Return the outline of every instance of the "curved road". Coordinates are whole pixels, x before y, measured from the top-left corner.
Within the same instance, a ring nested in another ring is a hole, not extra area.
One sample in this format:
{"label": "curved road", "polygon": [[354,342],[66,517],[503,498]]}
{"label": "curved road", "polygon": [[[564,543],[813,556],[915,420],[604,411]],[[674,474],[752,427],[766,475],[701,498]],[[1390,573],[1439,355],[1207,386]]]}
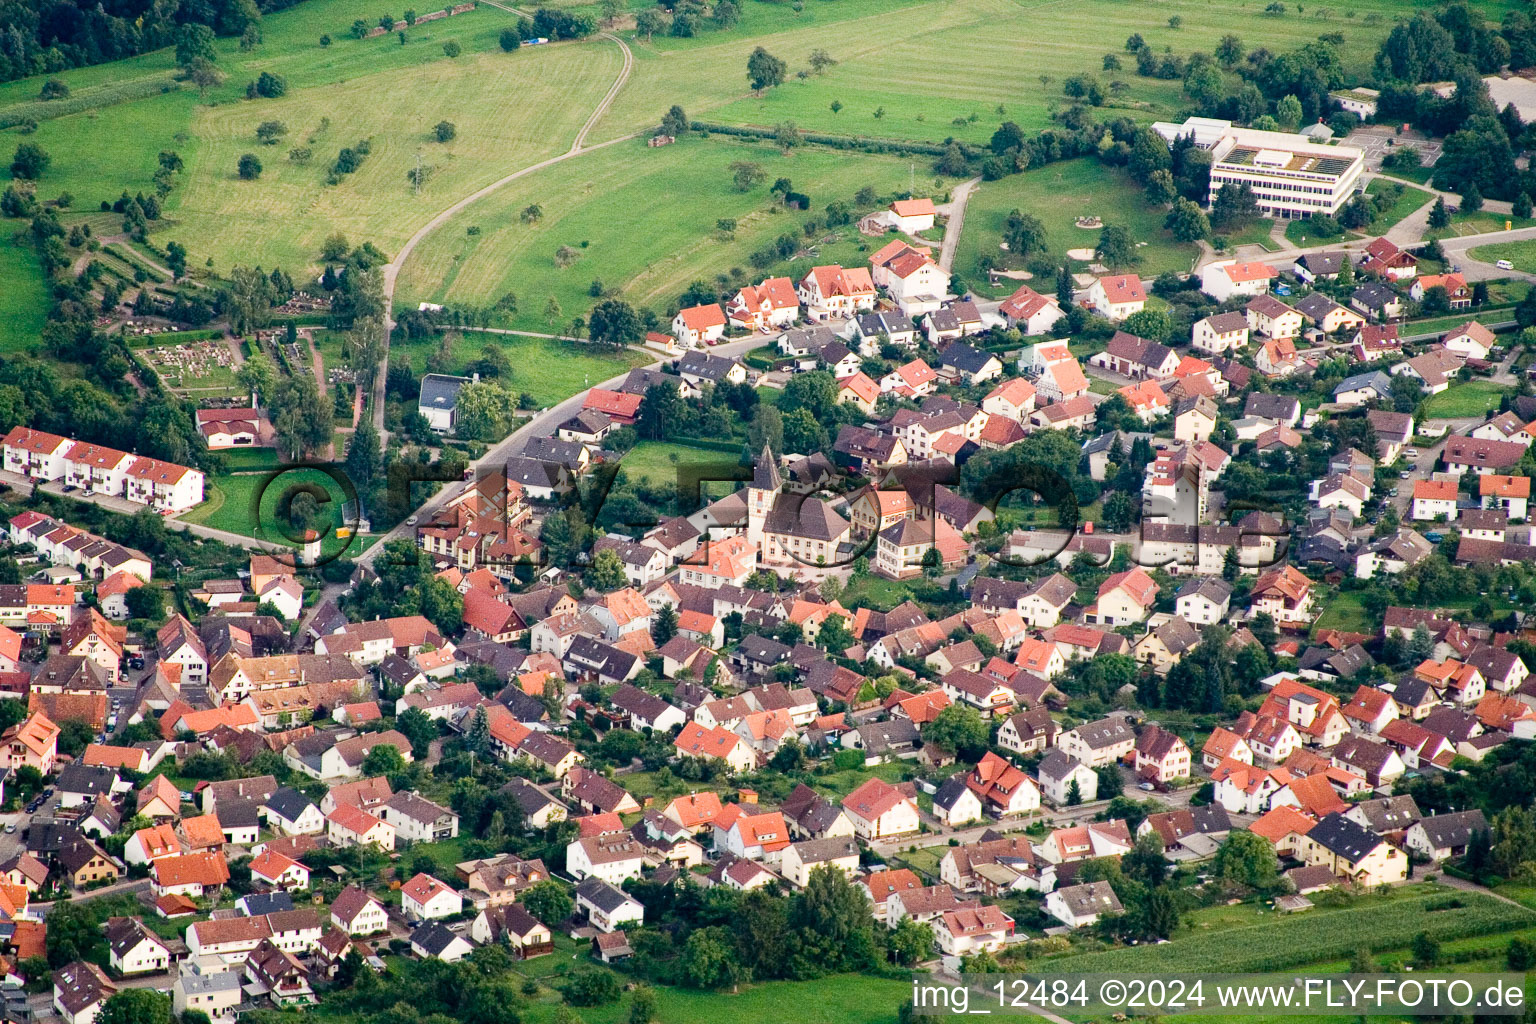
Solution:
{"label": "curved road", "polygon": [[[630,75],[634,61],[632,51],[622,39],[611,33],[602,33],[600,37],[615,41],[622,51],[623,63],[618,77],[578,132],[570,148],[564,153],[533,164],[507,175],[452,204],[437,214],[410,237],[391,262],[383,267],[384,281],[385,332],[383,351],[374,384],[373,409],[374,424],[384,442],[385,391],[390,335],[394,325],[392,315],[393,296],[399,271],[417,245],[431,233],[466,207],[522,177],[554,165],[576,156],[634,138],[635,132],[590,147],[585,144],[587,136],[610,106]],[[494,2],[497,7],[516,13],[522,13]]]}

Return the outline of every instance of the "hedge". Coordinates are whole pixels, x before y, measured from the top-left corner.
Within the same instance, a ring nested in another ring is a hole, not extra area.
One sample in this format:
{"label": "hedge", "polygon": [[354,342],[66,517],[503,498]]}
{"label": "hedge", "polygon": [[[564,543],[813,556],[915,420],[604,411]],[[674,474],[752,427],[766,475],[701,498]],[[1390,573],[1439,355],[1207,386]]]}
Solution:
{"label": "hedge", "polygon": [[[809,132],[801,132],[803,143],[845,150],[857,150],[879,154],[942,156],[947,150],[947,145],[928,144]],[[690,127],[695,131],[739,137],[772,140],[776,139],[777,133],[775,129],[723,124],[695,120]],[[968,156],[974,155],[962,144]]]}

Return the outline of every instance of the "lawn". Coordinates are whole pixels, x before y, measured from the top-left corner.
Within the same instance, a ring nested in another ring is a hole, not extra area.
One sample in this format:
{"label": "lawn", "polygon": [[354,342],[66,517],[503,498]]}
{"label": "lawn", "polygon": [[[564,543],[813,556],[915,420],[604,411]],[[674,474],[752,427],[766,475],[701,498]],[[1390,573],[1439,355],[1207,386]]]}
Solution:
{"label": "lawn", "polygon": [[[798,276],[814,262],[863,263],[879,240],[864,239],[851,224],[808,240],[801,229],[805,216],[787,212],[768,189],[775,178],[787,177],[818,213],[832,200],[850,202],[865,184],[886,195],[907,187],[908,163],[890,158],[805,147],[786,158],[775,146],[716,139],[689,139],[654,150],[637,141],[625,142],[525,177],[462,211],[418,245],[400,272],[396,305],[409,308],[420,301],[489,303],[511,292],[518,306],[511,325],[541,332],[562,326],[594,305],[593,282],[619,290],[630,303],[664,309],[694,280],[753,279],[773,269]],[[787,233],[815,252],[773,268],[755,269],[747,256]],[[734,188],[730,164],[740,161],[760,164],[767,178],[745,193]],[[541,207],[543,217],[526,224],[520,213],[533,203]],[[716,229],[722,218],[737,222],[731,234]],[[547,316],[550,298],[559,312]]]}
{"label": "lawn", "polygon": [[1454,383],[1444,391],[1428,398],[1424,404],[1423,415],[1424,419],[1459,419],[1485,416],[1489,411],[1498,409],[1501,398],[1508,393],[1507,389],[1493,382],[1475,380],[1462,383]]}
{"label": "lawn", "polygon": [[1536,225],[1536,219],[1515,217],[1511,215],[1482,210],[1474,213],[1460,213],[1453,215],[1451,226],[1441,229],[1433,229],[1426,232],[1425,239],[1466,236],[1505,231],[1514,228],[1522,228]]}
{"label": "lawn", "polygon": [[[1142,260],[1133,269],[1144,277],[1170,270],[1187,272],[1198,249],[1193,245],[1177,242],[1161,227],[1165,213],[1146,204],[1141,191],[1124,171],[1107,167],[1092,158],[1078,158],[979,185],[969,200],[953,271],[980,293],[1001,296],[1013,291],[1014,282],[1004,281],[996,288],[989,288],[978,261],[984,254],[999,259],[1002,227],[1010,211],[1016,208],[1037,216],[1046,227],[1048,243],[1047,258],[1056,264],[1066,260],[1068,249],[1094,248],[1100,232],[1075,227],[1074,220],[1090,214],[1128,228],[1137,243],[1147,243],[1137,250]],[[1086,264],[1076,261],[1075,268],[1081,270]]]}
{"label": "lawn", "polygon": [[[296,467],[276,475],[266,472],[238,473],[209,477],[206,488],[207,498],[203,504],[181,516],[184,521],[286,545],[295,543],[277,520],[285,495],[289,498],[299,489],[320,488],[331,498],[326,507],[333,508],[335,526],[343,525],[342,506],[349,496],[336,480],[322,470]],[[342,539],[329,532],[322,546],[323,555],[331,556],[352,546],[355,552],[364,550],[367,537]]]}
{"label": "lawn", "polygon": [[911,598],[911,589],[903,582],[867,574],[859,578],[851,580],[838,599],[847,609],[854,610],[863,607],[881,611],[888,611]]}
{"label": "lawn", "polygon": [[1515,241],[1490,244],[1476,247],[1470,250],[1468,254],[1471,258],[1492,264],[1500,260],[1507,260],[1514,265],[1515,270],[1528,273],[1536,272],[1536,241]]}
{"label": "lawn", "polygon": [[1356,632],[1373,632],[1375,627],[1358,594],[1353,592],[1340,591],[1333,594],[1323,605],[1323,609],[1315,624],[1314,629],[1332,629]]}
{"label": "lawn", "polygon": [[[1405,187],[1393,206],[1376,218],[1359,233],[1368,236],[1375,236],[1384,234],[1393,226],[1422,207],[1433,199],[1433,194],[1425,190],[1411,187]],[[1366,192],[1373,196],[1381,192],[1394,183],[1373,179],[1367,187]]]}
{"label": "lawn", "polygon": [[680,466],[729,467],[733,469],[739,465],[739,459],[725,452],[666,442],[642,441],[624,455],[621,465],[632,481],[645,483],[651,487],[672,485],[678,483]]}
{"label": "lawn", "polygon": [[[656,987],[656,1019],[672,1024],[719,1024],[722,1018],[766,1024],[894,1024],[899,1006],[911,996],[911,980],[860,975],[836,975],[811,981],[748,983],[733,991],[715,992],[660,986]],[[589,1024],[624,1024],[629,1018],[629,997],[603,1006],[581,1009],[581,1019]],[[542,978],[573,963],[571,956],[558,954],[525,962],[518,970]],[[553,998],[520,1006],[519,1013],[533,1024],[550,1024],[559,1003]],[[578,956],[586,951],[585,943],[576,949]]]}
{"label": "lawn", "polygon": [[[651,361],[651,357],[635,351],[614,351],[580,343],[549,339],[469,331],[445,334],[450,348],[449,373],[460,373],[490,344],[507,352],[512,369],[510,378],[503,378],[502,383],[514,392],[530,392],[540,407],[550,406],[588,387],[596,385]],[[426,372],[427,359],[442,343],[441,339],[391,344],[390,360],[408,359],[418,376]]]}
{"label": "lawn", "polygon": [[5,284],[0,290],[0,353],[8,354],[25,351],[35,344],[46,317],[48,289],[35,252],[29,242],[21,242],[6,238],[0,240],[0,280]]}

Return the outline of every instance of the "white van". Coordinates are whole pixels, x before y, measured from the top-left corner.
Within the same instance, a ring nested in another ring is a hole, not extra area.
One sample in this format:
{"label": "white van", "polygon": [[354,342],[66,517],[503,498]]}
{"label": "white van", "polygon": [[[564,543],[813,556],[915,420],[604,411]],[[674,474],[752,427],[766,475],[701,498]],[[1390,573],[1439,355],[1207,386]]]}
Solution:
{"label": "white van", "polygon": [[1495,265],[1499,270],[1513,270],[1514,266],[1512,262],[1507,260],[1498,260]]}

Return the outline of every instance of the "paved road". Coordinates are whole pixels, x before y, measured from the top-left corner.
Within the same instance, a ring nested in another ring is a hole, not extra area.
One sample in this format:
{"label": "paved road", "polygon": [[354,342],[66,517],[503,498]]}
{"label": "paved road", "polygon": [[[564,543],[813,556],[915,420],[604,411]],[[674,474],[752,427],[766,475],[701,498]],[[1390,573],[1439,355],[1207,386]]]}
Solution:
{"label": "paved road", "polygon": [[[491,448],[480,458],[470,463],[470,470],[475,474],[504,464],[508,458],[522,453],[533,438],[553,435],[558,425],[579,411],[585,400],[587,388],[537,414]],[[399,539],[414,539],[414,528],[402,523],[379,538],[373,546],[357,557],[360,564],[371,566],[388,541]],[[754,335],[747,338],[715,346],[709,350],[712,354],[737,357],[766,343],[766,335]],[[435,494],[416,509],[416,516],[424,521],[447,500],[450,493],[457,494],[462,484],[448,483],[439,488]],[[629,371],[606,380],[590,384],[591,388],[612,389],[622,382]],[[655,369],[672,360],[668,358],[655,360],[646,366]]]}
{"label": "paved road", "polygon": [[[408,239],[392,261],[384,266],[385,336],[381,360],[374,384],[374,423],[384,438],[385,390],[390,335],[393,327],[392,304],[399,271],[417,245],[431,233],[467,206],[499,190],[511,182],[584,153],[597,150],[633,138],[634,133],[592,146],[585,145],[587,136],[610,106],[630,75],[633,65],[633,54],[625,42],[612,33],[603,33],[601,37],[615,42],[622,50],[623,64],[617,79],[578,132],[570,148],[563,154],[529,165],[498,180],[459,200],[437,214]],[[523,13],[490,0],[493,6],[514,13]]]}
{"label": "paved road", "polygon": [[950,203],[947,205],[947,219],[939,259],[939,266],[948,273],[951,269],[962,231],[966,206],[971,195],[982,179],[978,177],[962,183],[953,189]]}

